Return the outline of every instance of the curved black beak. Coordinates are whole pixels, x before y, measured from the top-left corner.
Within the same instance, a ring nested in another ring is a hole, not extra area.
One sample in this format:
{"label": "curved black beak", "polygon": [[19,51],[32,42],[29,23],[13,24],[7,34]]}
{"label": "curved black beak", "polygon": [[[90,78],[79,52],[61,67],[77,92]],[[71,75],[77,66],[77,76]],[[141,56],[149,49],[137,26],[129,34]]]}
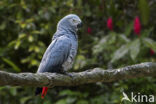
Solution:
{"label": "curved black beak", "polygon": [[82,21],[81,24],[80,22],[77,26],[77,28],[81,28],[83,25]]}

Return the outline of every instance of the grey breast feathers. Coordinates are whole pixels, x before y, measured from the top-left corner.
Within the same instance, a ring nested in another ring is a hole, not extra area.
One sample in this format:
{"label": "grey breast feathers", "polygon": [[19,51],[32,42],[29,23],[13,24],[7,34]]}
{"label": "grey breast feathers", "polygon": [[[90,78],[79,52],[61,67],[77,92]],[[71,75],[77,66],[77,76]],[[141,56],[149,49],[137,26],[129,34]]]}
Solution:
{"label": "grey breast feathers", "polygon": [[63,65],[63,64],[68,58],[70,54],[71,46],[72,46],[70,38],[69,38],[66,36],[61,36],[53,40],[49,46],[44,54],[38,70],[37,72],[54,72],[55,69],[53,69],[61,66]]}

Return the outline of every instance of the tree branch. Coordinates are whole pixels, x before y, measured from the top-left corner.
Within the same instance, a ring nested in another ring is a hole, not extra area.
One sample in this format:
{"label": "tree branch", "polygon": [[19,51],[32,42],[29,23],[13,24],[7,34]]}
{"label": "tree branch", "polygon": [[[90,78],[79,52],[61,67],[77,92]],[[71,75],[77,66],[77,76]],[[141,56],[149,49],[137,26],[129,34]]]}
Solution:
{"label": "tree branch", "polygon": [[66,75],[54,73],[38,73],[40,74],[34,73],[17,73],[19,74],[4,72],[5,71],[0,71],[0,86],[8,85],[15,86],[35,86],[33,87],[46,86],[50,87],[57,86],[74,86],[82,84],[92,83],[99,82],[110,82],[120,80],[135,78],[140,77],[146,77],[151,76],[155,77],[156,75],[156,63],[149,62],[143,63],[129,66],[117,69],[109,70],[105,70],[101,68],[95,68],[91,70],[75,73],[76,72],[68,73],[73,77]]}

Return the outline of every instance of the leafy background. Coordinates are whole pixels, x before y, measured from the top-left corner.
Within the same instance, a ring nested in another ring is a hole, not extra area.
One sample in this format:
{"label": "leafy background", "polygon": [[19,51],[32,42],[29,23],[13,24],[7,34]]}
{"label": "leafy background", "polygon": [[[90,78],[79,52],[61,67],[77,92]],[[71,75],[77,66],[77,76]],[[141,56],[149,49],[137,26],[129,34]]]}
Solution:
{"label": "leafy background", "polygon": [[[105,69],[116,68],[147,61],[156,62],[156,14],[155,15],[156,7],[156,0],[55,0],[1,0],[0,3],[0,70],[17,73],[20,72],[36,72],[41,59],[47,46],[50,44],[52,37],[56,30],[57,22],[64,16],[71,13],[78,14],[84,23],[84,27],[78,32],[79,37],[79,49],[72,71],[78,72],[96,67],[101,67]],[[48,90],[48,94],[43,101],[39,96],[34,96],[34,92],[35,88],[29,87],[22,87],[0,86],[0,104],[65,104],[132,104],[125,101],[121,102],[123,90],[129,97],[131,92],[150,95],[152,94],[156,96],[156,79],[151,77],[146,78],[140,78],[109,83],[101,83],[89,84],[73,87],[58,87]],[[141,32],[140,36],[136,35],[133,30],[133,21],[136,16],[140,17],[141,27]],[[112,17],[113,23],[113,29],[111,32],[107,27],[107,19]]]}

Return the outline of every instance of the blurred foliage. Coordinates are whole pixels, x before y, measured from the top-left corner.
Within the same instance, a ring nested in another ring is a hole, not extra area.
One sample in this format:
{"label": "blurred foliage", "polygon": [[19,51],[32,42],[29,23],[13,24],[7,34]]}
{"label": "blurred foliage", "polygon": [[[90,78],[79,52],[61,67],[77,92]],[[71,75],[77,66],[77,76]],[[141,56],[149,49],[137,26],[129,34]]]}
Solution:
{"label": "blurred foliage", "polygon": [[[56,30],[57,22],[64,16],[70,13],[74,13],[80,16],[84,23],[84,27],[79,32],[79,47],[78,54],[73,67],[72,71],[81,71],[97,67],[108,68],[116,68],[147,61],[156,62],[156,53],[150,53],[151,48],[156,52],[156,13],[155,15],[156,7],[156,0],[83,0],[20,0],[1,0],[0,5],[0,70],[12,72],[36,72],[41,59],[47,46],[50,44],[52,37]],[[123,90],[126,94],[130,95],[131,92],[145,94],[154,94],[156,97],[156,79],[149,77],[147,78],[140,78],[115,82],[109,83],[100,83],[90,84],[73,87],[57,87],[49,90],[48,94],[43,101],[39,96],[34,96],[34,88],[28,87],[12,87],[8,86],[0,87],[0,104],[42,104],[40,103],[49,104],[120,104],[130,104],[126,102],[121,102],[122,94]],[[139,16],[142,24],[141,35],[137,36],[133,31],[133,21],[136,16]],[[113,32],[106,28],[106,22],[109,17],[111,17],[113,21]],[[87,31],[88,27],[90,31]]]}

